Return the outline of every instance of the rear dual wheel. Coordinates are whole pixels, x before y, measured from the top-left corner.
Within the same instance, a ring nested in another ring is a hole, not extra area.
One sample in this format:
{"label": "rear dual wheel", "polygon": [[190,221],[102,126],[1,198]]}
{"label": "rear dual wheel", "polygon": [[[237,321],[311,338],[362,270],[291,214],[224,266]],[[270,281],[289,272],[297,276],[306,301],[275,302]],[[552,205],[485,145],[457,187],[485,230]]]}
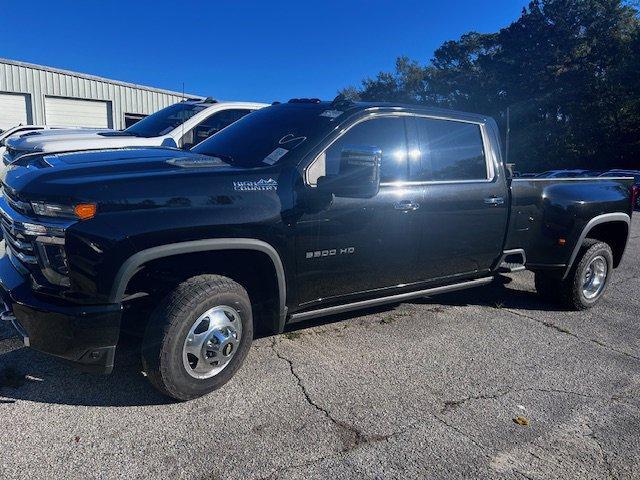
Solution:
{"label": "rear dual wheel", "polygon": [[151,383],[164,394],[178,400],[184,401],[199,397],[219,388],[231,379],[246,358],[253,338],[253,322],[251,304],[246,291],[242,286],[228,278],[215,275],[201,275],[183,282],[168,295],[153,312],[144,336],[142,355],[144,369]]}
{"label": "rear dual wheel", "polygon": [[613,268],[613,257],[611,249],[606,243],[591,239],[584,242],[566,278],[562,279],[549,272],[539,271],[535,273],[535,284],[537,292],[545,299],[563,304],[567,308],[573,310],[582,310],[590,308],[597,303],[606,290]]}

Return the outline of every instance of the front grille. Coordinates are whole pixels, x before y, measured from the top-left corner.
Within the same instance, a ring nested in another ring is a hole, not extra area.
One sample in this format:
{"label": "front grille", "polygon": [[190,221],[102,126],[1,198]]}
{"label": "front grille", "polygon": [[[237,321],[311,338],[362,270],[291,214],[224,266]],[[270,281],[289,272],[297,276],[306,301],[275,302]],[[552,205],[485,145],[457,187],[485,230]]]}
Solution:
{"label": "front grille", "polygon": [[18,197],[16,193],[11,189],[5,185],[2,185],[2,192],[6,200],[10,207],[21,213],[26,214],[32,213],[31,207],[29,203],[21,201]]}
{"label": "front grille", "polygon": [[18,156],[19,152],[18,150],[12,148],[7,146],[4,154],[3,155],[3,161],[4,165],[7,165],[13,161]]}
{"label": "front grille", "polygon": [[1,226],[6,245],[14,256],[24,263],[31,264],[37,264],[37,258],[35,254],[35,248],[31,240],[16,227],[13,220],[4,210],[0,209],[0,226]]}

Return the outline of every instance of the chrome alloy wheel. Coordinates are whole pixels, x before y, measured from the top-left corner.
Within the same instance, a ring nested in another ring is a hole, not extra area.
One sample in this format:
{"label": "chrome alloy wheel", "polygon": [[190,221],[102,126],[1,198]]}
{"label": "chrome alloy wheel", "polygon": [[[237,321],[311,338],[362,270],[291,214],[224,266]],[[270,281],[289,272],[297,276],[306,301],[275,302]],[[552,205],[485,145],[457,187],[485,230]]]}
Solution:
{"label": "chrome alloy wheel", "polygon": [[605,285],[608,267],[606,259],[600,255],[593,258],[585,270],[583,282],[582,292],[585,298],[590,300],[598,296],[602,291]]}
{"label": "chrome alloy wheel", "polygon": [[242,333],[242,324],[239,312],[231,307],[224,305],[212,308],[203,313],[192,325],[185,340],[183,348],[183,365],[190,376],[199,379],[205,379],[213,377],[225,368],[233,357],[239,347]]}

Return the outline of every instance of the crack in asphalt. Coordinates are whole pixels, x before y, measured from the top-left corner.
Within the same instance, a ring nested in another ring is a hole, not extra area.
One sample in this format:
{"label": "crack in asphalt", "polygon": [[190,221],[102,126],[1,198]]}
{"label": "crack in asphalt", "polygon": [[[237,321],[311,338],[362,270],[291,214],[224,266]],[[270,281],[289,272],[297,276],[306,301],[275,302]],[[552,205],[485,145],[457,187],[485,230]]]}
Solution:
{"label": "crack in asphalt", "polygon": [[545,320],[541,320],[531,316],[525,314],[516,310],[504,308],[504,310],[519,317],[528,319],[540,324],[548,328],[555,330],[560,333],[571,336],[577,339],[581,338],[572,332],[551,322]]}
{"label": "crack in asphalt", "polygon": [[637,361],[640,361],[640,357],[618,349],[596,339],[586,339],[566,329],[546,320],[541,320],[523,313],[516,310],[505,308],[504,310],[519,317],[528,319],[563,334],[568,335],[584,343],[592,343],[611,352],[628,357]]}
{"label": "crack in asphalt", "polygon": [[[327,460],[342,456],[360,446],[378,442],[387,441],[391,438],[416,428],[417,424],[411,425],[399,431],[385,435],[365,435],[361,430],[334,417],[329,410],[321,406],[313,399],[300,375],[296,370],[293,361],[276,348],[278,343],[275,338],[270,346],[278,358],[286,362],[306,402],[320,413],[340,430],[343,443],[343,447],[340,451],[329,454],[316,459],[279,469],[264,478],[275,478],[283,472],[315,465]],[[459,399],[444,401],[440,414],[432,411],[431,416],[441,424],[467,440],[480,450],[484,456],[490,457],[493,452],[490,447],[484,445],[475,438],[454,424],[446,420],[446,414],[460,407],[466,403],[474,401],[496,399],[513,393],[536,392],[548,394],[555,394],[570,395],[605,402],[622,402],[615,395],[609,398],[584,393],[561,389],[536,387],[522,388],[516,388],[509,386],[498,391],[473,395]],[[523,313],[509,309],[505,309],[510,313],[528,320],[532,320],[559,333],[573,337],[582,342],[591,342],[611,351],[633,358],[638,358],[592,339],[585,340],[572,332],[550,322],[537,319]],[[605,459],[606,454],[598,442],[601,453],[610,473],[609,477],[614,478],[608,459]],[[521,471],[513,471],[527,479],[534,479]]]}
{"label": "crack in asphalt", "polygon": [[[408,432],[418,427],[423,422],[416,422],[390,434],[382,435],[366,435],[361,430],[334,417],[329,410],[319,405],[311,396],[299,374],[295,370],[294,363],[277,349],[277,342],[274,338],[271,344],[271,348],[277,357],[287,363],[289,371],[294,378],[306,402],[320,413],[341,431],[343,447],[340,451],[329,454],[316,459],[279,469],[264,477],[259,477],[263,480],[276,478],[281,473],[295,469],[311,466],[332,458],[340,457],[361,446],[387,441],[392,438]],[[466,439],[483,452],[483,455],[489,458],[492,451],[463,430],[452,424],[433,411],[431,414],[434,419],[446,427]]]}
{"label": "crack in asphalt", "polygon": [[513,471],[515,474],[519,475],[527,480],[536,480],[535,477],[530,476],[519,470],[515,469]]}
{"label": "crack in asphalt", "polygon": [[600,454],[607,470],[608,475],[608,479],[616,480],[618,477],[615,473],[607,454],[599,440],[593,427],[589,423],[585,423],[588,429],[589,427],[590,433],[585,436],[590,438],[594,441],[598,448]]}
{"label": "crack in asphalt", "polygon": [[288,364],[290,372],[296,380],[297,384],[303,395],[307,403],[313,407],[338,428],[341,433],[343,444],[342,452],[347,452],[356,448],[361,445],[384,441],[389,439],[391,435],[366,435],[358,428],[340,420],[335,418],[327,409],[315,402],[309,393],[302,379],[295,370],[292,360],[284,356],[276,347],[277,341],[274,339],[271,346],[277,357]]}
{"label": "crack in asphalt", "polygon": [[596,339],[588,339],[588,341],[597,345],[610,351],[630,358],[635,360],[640,361],[640,357],[634,355],[624,351],[618,349]]}
{"label": "crack in asphalt", "polygon": [[457,433],[471,442],[475,446],[480,449],[487,458],[489,458],[493,452],[491,449],[484,445],[479,442],[473,437],[459,428],[446,421],[445,419],[435,413],[432,413],[432,416],[439,422]]}
{"label": "crack in asphalt", "polygon": [[455,400],[451,400],[445,401],[440,413],[445,414],[458,408],[469,401],[491,399],[496,399],[506,395],[513,390],[509,389],[508,390],[492,393],[482,394],[470,396]]}
{"label": "crack in asphalt", "polygon": [[500,398],[513,393],[520,393],[535,392],[549,394],[559,394],[577,396],[607,403],[617,403],[627,405],[635,408],[639,408],[635,405],[622,401],[618,394],[614,393],[611,397],[605,397],[578,392],[560,389],[535,387],[520,388],[508,387],[504,387],[504,389],[496,392],[483,393],[469,396],[458,399],[445,401],[440,413],[445,414],[457,409],[469,402],[481,400],[491,400]]}

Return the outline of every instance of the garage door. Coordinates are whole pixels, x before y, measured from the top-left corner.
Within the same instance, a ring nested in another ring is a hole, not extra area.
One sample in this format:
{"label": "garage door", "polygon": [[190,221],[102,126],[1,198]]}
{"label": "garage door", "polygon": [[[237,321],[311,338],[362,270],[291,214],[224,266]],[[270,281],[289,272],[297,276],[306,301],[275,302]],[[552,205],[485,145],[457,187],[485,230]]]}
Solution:
{"label": "garage door", "polygon": [[55,97],[45,97],[45,116],[47,125],[56,126],[72,126],[102,128],[111,128],[112,126],[110,103],[102,101],[85,100]]}
{"label": "garage door", "polygon": [[24,125],[30,123],[29,112],[30,112],[28,95],[20,94],[0,93],[0,129],[6,130],[7,129],[22,124]]}

